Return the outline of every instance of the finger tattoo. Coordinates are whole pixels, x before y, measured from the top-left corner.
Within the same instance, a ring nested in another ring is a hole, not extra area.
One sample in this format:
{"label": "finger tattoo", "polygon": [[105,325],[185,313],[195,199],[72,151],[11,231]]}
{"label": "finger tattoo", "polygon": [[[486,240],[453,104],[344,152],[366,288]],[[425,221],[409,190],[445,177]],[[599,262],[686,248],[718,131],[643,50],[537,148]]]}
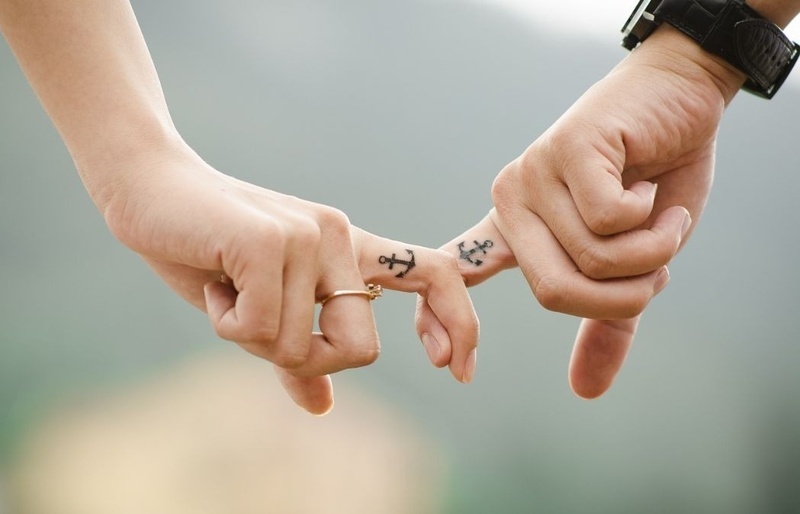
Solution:
{"label": "finger tattoo", "polygon": [[486,240],[482,243],[476,240],[473,241],[475,246],[469,250],[465,249],[466,240],[459,243],[457,247],[459,251],[459,258],[467,261],[479,267],[484,261],[480,259],[482,252],[482,256],[486,256],[488,253],[488,249],[493,247],[494,243],[490,240]]}
{"label": "finger tattoo", "polygon": [[406,251],[409,256],[407,260],[397,258],[396,253],[392,253],[391,257],[381,255],[378,260],[380,264],[387,264],[389,270],[393,270],[395,266],[404,267],[404,269],[396,274],[395,277],[402,278],[412,270],[416,265],[414,253],[412,250],[406,249]]}

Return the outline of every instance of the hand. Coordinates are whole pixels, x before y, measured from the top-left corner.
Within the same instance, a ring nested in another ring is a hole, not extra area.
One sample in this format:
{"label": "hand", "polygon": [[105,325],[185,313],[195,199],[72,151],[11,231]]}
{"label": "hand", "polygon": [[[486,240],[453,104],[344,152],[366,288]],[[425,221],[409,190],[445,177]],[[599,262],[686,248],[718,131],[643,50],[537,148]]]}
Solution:
{"label": "hand", "polygon": [[[548,309],[586,317],[578,330],[569,371],[571,387],[581,397],[594,398],[607,390],[618,372],[633,341],[640,316],[650,299],[665,287],[670,278],[666,266],[692,232],[692,221],[700,218],[712,185],[716,133],[723,111],[743,81],[741,74],[708,54],[670,27],[662,27],[641,47],[578,100],[572,108],[498,176],[492,189],[495,208],[489,217],[444,247],[454,252],[453,242],[493,240],[497,263],[488,256],[479,269],[459,261],[469,284],[480,282],[517,261],[539,302]],[[417,327],[420,333],[437,330],[435,319],[421,300],[418,305]]]}
{"label": "hand", "polygon": [[548,309],[609,321],[584,320],[577,336],[570,371],[571,384],[580,396],[597,397],[610,386],[630,347],[641,313],[651,298],[665,287],[670,277],[665,266],[691,234],[692,221],[700,218],[712,185],[716,134],[723,111],[742,83],[743,75],[670,27],[663,26],[606,77],[596,84],[518,159],[507,166],[496,179],[492,192],[497,214],[493,218],[514,253],[537,299]]}
{"label": "hand", "polygon": [[[449,365],[457,379],[468,381],[474,371],[467,359],[478,338],[477,318],[453,257],[441,252],[380,238],[352,226],[344,214],[332,208],[256,187],[217,172],[187,149],[154,159],[141,158],[140,162],[124,164],[130,169],[109,171],[120,178],[101,206],[113,234],[139,254],[169,286],[193,305],[207,312],[216,334],[277,365],[281,381],[296,403],[314,413],[325,413],[334,403],[329,373],[369,364],[378,357],[380,344],[369,300],[360,296],[340,296],[326,303],[319,314],[320,333],[312,333],[316,303],[338,290],[364,290],[366,282],[424,295],[448,336],[440,341],[446,349],[432,359],[437,366]],[[392,263],[395,256],[407,264]]]}
{"label": "hand", "polygon": [[[605,319],[628,318],[640,314],[652,296],[666,285],[668,276],[665,267],[691,232],[691,220],[700,218],[712,184],[716,133],[725,105],[742,78],[715,61],[699,63],[692,59],[710,59],[691,40],[665,26],[578,100],[572,108],[497,177],[493,190],[497,225],[510,244],[538,300],[548,309],[584,316]],[[727,72],[726,82],[716,76]]]}

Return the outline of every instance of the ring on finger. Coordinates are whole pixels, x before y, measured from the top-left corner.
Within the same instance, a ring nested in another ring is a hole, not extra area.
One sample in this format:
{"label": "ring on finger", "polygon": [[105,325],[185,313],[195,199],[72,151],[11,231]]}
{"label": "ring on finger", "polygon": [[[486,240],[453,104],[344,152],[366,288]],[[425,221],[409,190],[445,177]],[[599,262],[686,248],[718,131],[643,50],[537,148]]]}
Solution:
{"label": "ring on finger", "polygon": [[319,302],[323,306],[332,299],[340,296],[353,295],[357,295],[364,296],[371,301],[382,296],[383,290],[381,285],[368,284],[366,290],[339,290],[335,291]]}

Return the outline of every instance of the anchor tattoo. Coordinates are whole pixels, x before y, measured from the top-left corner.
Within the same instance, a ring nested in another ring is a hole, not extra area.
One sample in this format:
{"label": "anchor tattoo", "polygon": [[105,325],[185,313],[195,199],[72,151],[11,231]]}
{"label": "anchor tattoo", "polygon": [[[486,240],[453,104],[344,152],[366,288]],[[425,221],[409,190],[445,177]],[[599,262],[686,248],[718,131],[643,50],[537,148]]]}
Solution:
{"label": "anchor tattoo", "polygon": [[494,243],[490,240],[486,240],[482,243],[480,243],[476,240],[474,240],[475,247],[469,250],[465,250],[465,240],[458,244],[458,248],[460,252],[460,258],[468,261],[476,266],[480,266],[484,261],[478,258],[473,258],[473,255],[479,252],[483,252],[483,256],[487,254],[487,249],[492,247]]}
{"label": "anchor tattoo", "polygon": [[394,276],[398,278],[403,278],[410,270],[416,266],[414,252],[411,250],[406,249],[406,251],[410,256],[410,260],[404,260],[398,259],[395,253],[392,253],[391,257],[381,255],[379,258],[379,264],[388,264],[388,269],[391,270],[397,265],[405,266],[405,269]]}

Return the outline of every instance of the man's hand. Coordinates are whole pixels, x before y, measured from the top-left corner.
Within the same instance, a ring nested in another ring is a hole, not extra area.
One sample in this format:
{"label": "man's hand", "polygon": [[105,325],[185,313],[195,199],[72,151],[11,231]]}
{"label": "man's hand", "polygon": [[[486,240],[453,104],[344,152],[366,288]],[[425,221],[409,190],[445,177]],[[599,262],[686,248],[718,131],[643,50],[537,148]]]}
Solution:
{"label": "man's hand", "polygon": [[577,335],[570,367],[570,382],[577,395],[595,398],[609,388],[621,366],[634,338],[640,315],[648,303],[670,281],[666,265],[687,240],[707,201],[713,178],[716,134],[724,109],[743,82],[743,74],[706,52],[672,28],[665,25],[574,104],[548,131],[502,171],[494,183],[495,223],[509,244],[536,297],[546,308],[594,319],[584,319]]}
{"label": "man's hand", "polygon": [[[576,337],[569,373],[572,389],[581,397],[596,398],[610,387],[626,356],[635,335],[639,317],[651,298],[665,287],[670,279],[666,266],[691,234],[693,222],[700,218],[712,185],[716,132],[724,109],[743,81],[743,76],[726,64],[701,50],[696,44],[670,27],[662,27],[606,77],[593,86],[546,132],[498,175],[493,187],[494,210],[483,221],[443,247],[458,257],[455,241],[494,241],[480,268],[463,259],[458,260],[468,285],[474,285],[502,269],[518,264],[538,301],[547,309],[585,317]],[[442,331],[423,299],[418,304],[417,326],[420,334]]]}
{"label": "man's hand", "polygon": [[641,313],[651,298],[667,284],[668,276],[665,268],[690,233],[692,220],[698,220],[706,203],[713,177],[716,132],[725,106],[738,88],[743,76],[703,52],[696,44],[670,27],[663,27],[606,77],[593,86],[546,132],[499,174],[494,185],[495,221],[511,247],[538,300],[548,309],[599,319],[631,318]]}

